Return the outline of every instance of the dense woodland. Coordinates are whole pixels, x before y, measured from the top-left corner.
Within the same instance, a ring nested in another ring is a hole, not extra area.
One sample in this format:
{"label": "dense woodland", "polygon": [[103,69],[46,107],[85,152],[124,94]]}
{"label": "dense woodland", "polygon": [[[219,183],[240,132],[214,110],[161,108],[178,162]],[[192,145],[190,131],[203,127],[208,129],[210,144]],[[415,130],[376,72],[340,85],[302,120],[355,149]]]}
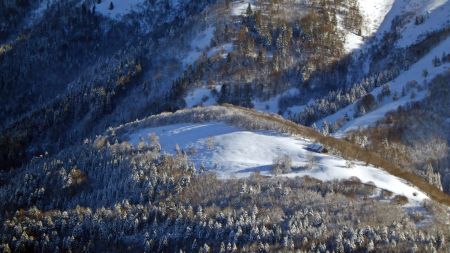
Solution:
{"label": "dense woodland", "polygon": [[[395,198],[390,202],[370,198],[377,188],[362,184],[358,180],[323,182],[310,178],[282,179],[273,180],[256,174],[247,179],[222,181],[207,172],[199,173],[182,150],[175,157],[161,154],[157,138],[150,136],[150,144],[134,147],[127,143],[103,138],[88,140],[82,145],[65,150],[55,157],[43,156],[35,159],[18,173],[2,172],[2,179],[9,178],[13,180],[3,181],[0,189],[1,211],[0,220],[3,224],[3,232],[0,238],[3,252],[55,251],[88,252],[114,252],[133,251],[156,252],[291,252],[327,252],[378,251],[401,252],[444,252],[447,248],[448,218],[440,205],[432,202],[424,204],[425,211],[433,215],[433,223],[428,223],[421,213],[405,213],[401,206],[404,200]],[[391,193],[385,191],[380,198],[390,199]],[[425,226],[419,229],[415,226],[416,222],[425,222]]]}
{"label": "dense woodland", "polygon": [[[130,23],[125,24],[109,20],[95,12],[88,3],[79,6],[77,1],[62,1],[51,6],[43,20],[35,25],[23,39],[15,40],[11,49],[1,54],[0,68],[1,112],[0,160],[3,169],[15,167],[35,155],[51,152],[74,143],[79,143],[84,137],[103,132],[109,126],[130,121],[149,114],[180,108],[182,99],[170,90],[172,80],[164,75],[173,75],[174,70],[160,63],[169,63],[174,60],[172,55],[158,53],[171,51],[180,45],[164,44],[164,40],[173,40],[165,34],[168,29],[181,30],[193,25],[208,1],[189,2],[181,6],[177,16],[169,15],[175,11],[160,1],[148,4],[146,12],[130,17]],[[140,21],[152,28],[147,34],[139,30],[141,26]]]}
{"label": "dense woodland", "polygon": [[[290,88],[298,88],[310,95],[314,92],[332,90],[345,85],[349,59],[345,57],[343,45],[345,40],[343,31],[339,26],[343,26],[351,30],[360,30],[362,25],[356,1],[301,1],[297,2],[287,1],[262,1],[256,1],[254,6],[248,5],[244,16],[236,17],[229,17],[225,15],[219,19],[212,46],[220,46],[233,42],[236,49],[223,57],[206,58],[198,62],[196,67],[200,69],[201,74],[188,81],[196,85],[211,86],[218,85],[222,86],[218,95],[219,101],[248,107],[252,107],[252,99],[264,99],[279,94]],[[225,13],[231,6],[226,4],[219,9]],[[338,17],[343,17],[343,24],[338,23]]]}
{"label": "dense woodland", "polygon": [[[108,127],[164,111],[173,111],[185,106],[183,99],[187,91],[199,86],[220,87],[216,94],[218,103],[228,103],[251,107],[253,99],[266,99],[292,88],[301,89],[300,96],[287,97],[280,102],[281,109],[347,86],[346,78],[350,59],[344,53],[343,45],[344,41],[343,28],[357,33],[361,30],[362,22],[356,1],[257,1],[253,7],[249,5],[243,16],[228,15],[233,5],[233,1],[181,1],[177,6],[166,1],[145,2],[144,11],[127,16],[128,22],[118,22],[109,20],[95,11],[96,2],[85,1],[81,4],[74,0],[64,0],[53,4],[31,28],[25,29],[22,23],[27,17],[25,11],[39,5],[40,1],[30,1],[22,6],[13,1],[2,1],[14,18],[1,20],[9,34],[3,41],[0,68],[1,111],[0,161],[5,168],[16,167],[33,156],[54,151],[101,133]],[[184,68],[181,58],[172,52],[183,51],[195,36],[211,24],[215,27],[211,48],[232,42],[234,50],[223,57],[207,57],[203,55],[194,63]]]}

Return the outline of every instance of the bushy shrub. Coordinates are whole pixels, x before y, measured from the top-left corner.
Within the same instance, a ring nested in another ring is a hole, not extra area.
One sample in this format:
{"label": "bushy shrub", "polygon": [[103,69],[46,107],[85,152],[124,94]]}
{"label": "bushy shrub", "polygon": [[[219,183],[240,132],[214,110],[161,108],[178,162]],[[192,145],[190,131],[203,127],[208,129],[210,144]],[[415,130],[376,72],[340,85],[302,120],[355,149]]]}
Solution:
{"label": "bushy shrub", "polygon": [[393,203],[399,205],[404,205],[408,203],[408,198],[402,195],[396,195],[392,200]]}
{"label": "bushy shrub", "polygon": [[273,162],[272,172],[276,175],[278,175],[291,172],[292,170],[292,158],[285,154],[283,155],[281,155],[275,158]]}

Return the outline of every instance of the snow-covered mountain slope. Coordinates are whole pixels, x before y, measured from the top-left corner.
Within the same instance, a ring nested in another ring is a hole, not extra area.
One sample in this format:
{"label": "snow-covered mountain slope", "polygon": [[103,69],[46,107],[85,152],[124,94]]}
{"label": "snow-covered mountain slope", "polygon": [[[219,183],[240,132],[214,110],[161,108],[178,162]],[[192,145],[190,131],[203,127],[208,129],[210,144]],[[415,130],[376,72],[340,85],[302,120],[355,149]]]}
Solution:
{"label": "snow-covered mountain slope", "polygon": [[284,177],[299,177],[308,176],[325,181],[358,178],[361,182],[373,184],[379,188],[387,190],[399,195],[404,195],[413,203],[418,203],[428,198],[427,195],[404,180],[394,176],[379,168],[356,161],[351,162],[336,155],[319,153],[311,150],[312,145],[317,144],[308,138],[283,133],[274,130],[268,131],[250,130],[219,121],[212,120],[199,123],[186,123],[170,124],[150,127],[134,128],[125,132],[120,138],[128,140],[133,146],[148,145],[152,142],[150,136],[157,135],[163,151],[172,154],[182,151],[186,152],[197,168],[203,167],[208,170],[218,174],[221,178],[248,177],[251,173],[258,172],[266,176],[273,176],[272,165],[277,158],[287,155],[292,161],[293,171],[280,175]]}
{"label": "snow-covered mountain slope", "polygon": [[[352,119],[341,127],[336,133],[336,136],[342,136],[345,132],[372,125],[384,117],[387,112],[395,110],[408,103],[420,100],[426,97],[428,87],[427,82],[440,74],[450,71],[450,63],[445,63],[439,66],[433,66],[433,58],[440,57],[443,53],[447,53],[450,48],[450,37],[449,37],[432,50],[424,57],[413,65],[406,71],[402,73],[396,78],[387,84],[390,87],[391,95],[382,99],[373,111],[368,112],[362,116],[353,118],[357,112],[357,104],[352,104],[321,120],[316,123],[318,126],[322,126],[323,121],[333,123],[344,118],[346,115]],[[375,98],[382,92],[383,87],[379,87],[370,92]],[[416,82],[423,88],[413,89],[407,86],[411,86],[412,82]],[[405,90],[409,90],[406,94],[402,94]],[[399,99],[394,99],[395,93]],[[424,71],[428,74],[424,77]]]}
{"label": "snow-covered mountain slope", "polygon": [[345,34],[345,49],[347,53],[351,53],[356,50],[364,47],[365,42],[364,38],[373,36],[378,33],[383,33],[380,28],[384,21],[386,17],[390,12],[395,0],[358,0],[358,4],[360,13],[362,17],[362,27],[361,32],[359,35],[349,31],[343,30]]}
{"label": "snow-covered mountain slope", "polygon": [[[343,50],[346,55],[350,54],[352,59],[347,77],[346,87],[357,84],[363,77],[374,75],[383,71],[390,71],[382,66],[393,59],[386,55],[379,57],[380,51],[386,51],[384,47],[401,54],[401,49],[412,45],[423,39],[430,32],[436,31],[448,26],[450,21],[450,7],[448,1],[438,0],[421,1],[411,0],[378,0],[364,1],[360,0],[358,4],[362,18],[362,28],[359,34],[358,29],[350,29],[346,23],[346,16],[342,14],[337,14],[338,28],[345,38]],[[304,89],[295,95],[290,92],[296,86],[285,89],[260,98],[253,96],[250,100],[252,107],[258,110],[289,115],[288,107],[302,108],[310,98],[303,95]],[[186,63],[194,63],[202,53],[211,59],[217,56],[217,48],[221,50],[220,55],[223,60],[230,52],[232,57],[239,49],[236,39],[226,43],[226,47],[221,45],[214,45],[214,38],[211,43],[214,48],[209,49],[209,45],[205,46],[205,34],[212,34],[206,32],[199,32],[199,36],[192,41],[194,45],[198,39],[200,46],[190,52],[185,59]],[[217,74],[207,76],[204,80],[198,80],[196,84],[202,87],[190,88],[184,98],[188,108],[197,105],[208,105],[217,104],[219,95],[208,93],[209,86],[208,81],[212,80],[221,87],[225,80],[217,80]],[[267,3],[247,0],[242,1],[230,1],[230,7],[223,12],[225,16],[232,14],[225,22],[240,23],[244,17],[249,3],[252,11],[263,10]],[[302,98],[295,100],[304,102],[299,104],[292,103],[286,107],[278,105],[284,96],[292,98],[297,96]],[[392,45],[386,45],[382,37],[387,34],[393,38]],[[282,13],[290,13],[282,8],[289,5],[278,6]],[[252,82],[242,79],[236,85]],[[266,62],[273,58],[273,54],[268,53]],[[416,19],[420,20],[423,16],[423,22],[416,24]],[[408,52],[398,57],[409,57]],[[220,33],[220,24],[216,31]],[[217,63],[213,60],[212,66]],[[345,11],[347,11],[345,7],[341,7]],[[226,102],[235,104],[234,102],[226,101]],[[255,80],[253,84],[259,82]]]}
{"label": "snow-covered mountain slope", "polygon": [[363,27],[361,37],[350,32],[346,36],[346,50],[350,52],[360,48],[364,45],[363,37],[369,37],[374,36],[376,40],[380,40],[386,32],[390,32],[394,21],[396,24],[396,29],[401,37],[395,44],[396,47],[407,47],[424,38],[427,34],[441,29],[450,25],[450,2],[446,0],[359,0],[359,7],[363,20]]}
{"label": "snow-covered mountain slope", "polygon": [[[403,17],[400,27],[400,32],[403,38],[398,44],[402,46],[406,46],[414,41],[422,35],[439,29],[449,24],[450,20],[450,2],[446,0],[363,0],[359,0],[359,7],[364,20],[363,36],[368,36],[375,35],[380,38],[386,32],[390,31],[393,20],[397,17]],[[416,17],[418,18],[416,22]]]}
{"label": "snow-covered mountain slope", "polygon": [[197,168],[202,168],[215,173],[223,179],[247,177],[256,172],[269,177],[274,176],[272,169],[275,160],[284,156],[288,156],[292,164],[292,171],[279,175],[288,178],[308,176],[324,181],[338,180],[358,178],[363,183],[373,184],[377,187],[409,198],[413,204],[429,198],[426,194],[403,179],[392,175],[384,170],[360,161],[349,161],[337,155],[316,152],[312,147],[317,144],[311,130],[298,126],[295,134],[289,131],[290,123],[277,117],[231,107],[206,107],[182,111],[172,114],[164,114],[128,124],[109,131],[107,135],[111,137],[116,136],[122,141],[127,141],[135,147],[150,145],[158,137],[162,150],[170,154],[185,152]]}
{"label": "snow-covered mountain slope", "polygon": [[[47,34],[57,34],[56,39],[38,31],[29,38],[21,38],[4,62],[2,80],[6,84],[14,80],[14,71],[21,72],[15,59],[28,59],[20,54],[20,46],[30,51],[45,49],[52,54],[39,62],[34,62],[30,72],[22,75],[18,87],[27,87],[25,80],[35,81],[30,75],[42,70],[45,65],[65,66],[66,62],[74,62],[73,77],[69,78],[65,68],[56,73],[53,68],[47,67],[46,72],[55,74],[54,85],[68,83],[67,89],[61,88],[67,95],[57,90],[47,99],[40,96],[47,93],[48,82],[41,81],[36,77],[36,94],[25,94],[28,99],[40,98],[2,111],[12,115],[19,115],[17,122],[14,116],[7,126],[11,126],[11,135],[18,133],[46,133],[51,131],[32,131],[28,130],[44,125],[40,119],[52,126],[61,126],[52,121],[59,120],[68,124],[56,132],[63,132],[74,141],[102,132],[107,127],[167,110],[172,111],[180,108],[213,105],[221,102],[253,107],[258,110],[287,115],[301,111],[310,99],[352,84],[343,82],[336,84],[345,75],[346,63],[336,69],[340,70],[324,79],[319,78],[310,82],[304,80],[310,73],[302,72],[309,68],[314,69],[313,74],[322,76],[321,71],[328,68],[316,69],[314,59],[331,59],[320,48],[310,56],[304,55],[303,45],[308,43],[308,36],[301,35],[301,29],[310,28],[308,20],[321,23],[306,14],[319,14],[318,7],[298,1],[287,1],[283,4],[262,1],[240,0],[230,1],[230,6],[209,1],[199,1],[192,4],[188,1],[106,1],[84,2],[73,0],[59,12],[71,11],[70,19],[77,20],[77,25],[68,26],[58,18],[63,15],[50,16],[44,0],[35,10],[43,19],[42,27],[35,21],[35,29],[44,31],[54,23],[62,26]],[[345,50],[349,53],[360,47],[371,45],[363,38],[388,31],[395,17],[409,13],[398,28],[405,36],[398,43],[404,46],[415,41],[414,36],[446,25],[448,1],[395,1],[359,1],[367,30],[360,36],[353,33],[348,33]],[[393,90],[400,92],[408,81],[415,80],[421,83],[422,68],[428,68],[429,79],[446,69],[447,64],[435,69],[431,67],[430,55],[395,80]],[[393,98],[386,98],[379,104],[380,114],[368,114],[360,121],[368,123],[368,118],[377,119],[385,112],[403,103],[422,98],[427,92],[416,92],[414,99],[403,97],[393,102]],[[41,146],[29,149],[45,151],[54,140],[27,136],[24,146],[30,147],[37,143]],[[327,42],[342,48],[342,42],[330,40],[308,46],[328,48]],[[415,25],[415,17],[423,13],[429,15],[420,25]],[[262,16],[245,14],[249,3],[253,14],[262,9]],[[71,46],[59,38],[78,41],[77,48]],[[75,62],[65,54],[85,57]],[[50,48],[45,47],[47,40],[59,42]],[[348,113],[353,114],[350,110],[336,113],[336,119]],[[22,93],[18,90],[5,97],[13,98]],[[345,20],[345,6],[339,6],[343,10],[339,15]],[[91,54],[102,55],[101,60],[95,61]],[[332,62],[339,64],[340,54]],[[52,64],[57,59],[61,59],[62,64]],[[66,143],[63,139],[56,135],[52,137]],[[304,57],[311,57],[311,61],[303,62]],[[148,29],[141,29],[141,24],[147,24]],[[85,32],[78,33],[83,27],[87,28]],[[256,37],[253,31],[261,31]],[[443,43],[439,49],[449,46]],[[41,41],[42,45],[37,46],[36,41]],[[28,144],[28,139],[37,142]],[[53,100],[58,92],[58,100]],[[69,124],[67,119],[74,119]]]}
{"label": "snow-covered mountain slope", "polygon": [[[449,0],[122,0],[0,0],[0,227],[0,252],[113,252],[298,252],[383,252],[387,251],[446,252],[450,207],[449,185],[450,177],[447,144],[450,140],[435,134],[445,128],[444,123],[431,133],[439,145],[425,145],[426,153],[396,145],[381,134],[357,136],[355,132],[343,138],[323,134],[296,123],[311,124],[322,118],[341,127],[337,133],[343,136],[353,129],[370,126],[398,107],[425,98],[421,105],[435,97],[426,93],[444,93],[433,106],[440,107],[447,98],[446,78],[436,90],[435,77],[450,70],[450,45]],[[419,171],[426,160],[426,178],[412,165],[395,161],[410,158],[396,152],[401,148],[416,158]],[[375,104],[366,111],[357,100],[369,92]],[[372,148],[364,144],[378,141],[395,148]],[[372,130],[397,130],[393,123]],[[436,56],[442,59],[442,63],[433,62]],[[439,154],[427,155],[439,148]],[[394,115],[387,118],[395,123]]]}
{"label": "snow-covered mountain slope", "polygon": [[[174,102],[177,98],[171,95],[173,83],[188,68],[182,63],[192,55],[190,63],[198,58],[202,53],[203,47],[209,46],[213,29],[209,29],[211,22],[199,17],[210,2],[204,1],[114,1],[42,0],[38,6],[37,0],[29,8],[30,26],[28,30],[18,32],[11,30],[12,43],[0,46],[0,84],[0,107],[2,135],[7,133],[2,129],[33,125],[18,123],[24,121],[40,121],[43,117],[33,116],[47,110],[51,114],[63,108],[55,104],[65,103],[65,111],[77,111],[81,104],[87,105],[95,100],[90,94],[100,94],[97,98],[109,101],[105,103],[97,103],[109,107],[98,114],[85,113],[70,116],[64,131],[85,132],[83,125],[88,122],[91,115],[97,115],[88,131],[100,126],[99,134],[110,126],[147,116],[152,113],[149,109],[159,111],[164,103],[177,107]],[[13,77],[19,65],[28,66],[17,76]],[[20,98],[25,92],[31,100],[24,101]],[[80,102],[78,94],[84,94],[85,103]],[[52,131],[36,131],[30,134],[42,133],[44,135]],[[34,140],[36,145],[47,145],[40,141]],[[39,49],[48,52],[35,54]],[[79,101],[75,103],[70,99],[76,97]],[[112,92],[120,86],[121,92]],[[112,2],[114,7],[110,10],[108,5]],[[93,110],[96,110],[96,106],[86,106]],[[206,31],[197,36],[197,31]],[[61,124],[51,124],[57,128]],[[62,57],[61,51],[68,57]],[[10,82],[10,78],[14,78],[15,82]]]}
{"label": "snow-covered mountain slope", "polygon": [[413,6],[410,11],[415,14],[408,18],[409,22],[404,26],[400,29],[401,39],[397,42],[397,46],[402,47],[406,47],[423,38],[427,34],[437,30],[439,30],[450,25],[450,1],[442,0],[436,0],[432,1],[413,1],[405,7]]}
{"label": "snow-covered mountain slope", "polygon": [[426,34],[443,28],[450,25],[450,2],[446,0],[434,0],[430,1],[414,0],[407,1],[397,1],[392,8],[388,18],[384,22],[386,27],[388,22],[392,22],[394,14],[395,16],[403,15],[404,19],[402,22],[403,25],[398,28],[398,31],[402,38],[397,42],[397,46],[402,47],[406,47],[423,38]]}
{"label": "snow-covered mountain slope", "polygon": [[[349,252],[362,251],[383,252],[388,245],[392,251],[409,245],[439,249],[443,252],[448,248],[445,243],[448,227],[448,207],[429,200],[423,193],[381,170],[360,164],[345,166],[341,158],[330,155],[311,153],[304,149],[309,140],[279,133],[285,126],[281,118],[246,110],[214,107],[209,109],[201,108],[173,113],[167,113],[110,130],[110,137],[100,136],[94,140],[86,139],[83,144],[64,149],[58,155],[37,157],[28,165],[7,173],[1,171],[0,198],[1,222],[3,226],[0,248],[1,252],[57,251],[64,250],[106,252],[221,252],[247,252],[247,245],[255,245],[250,250],[264,247],[269,252],[280,250],[280,246],[289,240],[292,246],[285,251],[304,251],[306,242],[322,246],[313,248],[308,244],[309,252],[339,251],[349,246]],[[269,157],[285,153],[292,154],[295,163],[303,163],[302,156],[309,155],[317,160],[315,166],[307,172],[301,168],[294,168],[296,172],[275,178],[256,174],[246,178],[218,178],[210,173],[197,173],[189,159],[204,158],[220,162],[214,154],[235,164],[252,161],[252,165],[271,163]],[[150,146],[141,142],[134,147],[125,141],[127,136],[133,143],[140,134],[146,135],[149,131],[158,132],[163,151],[174,153],[171,147],[176,141],[198,145],[197,155],[192,149],[172,155],[162,153],[154,134]],[[333,178],[348,178],[352,176],[373,181],[375,185],[363,184],[357,179],[327,181]],[[277,132],[244,129],[243,125],[256,127],[277,128]],[[175,122],[194,120],[193,116],[204,122],[179,124]],[[304,173],[326,181],[322,181],[307,177],[300,178]],[[305,128],[296,126],[299,131],[310,132]],[[376,186],[394,190],[393,194]],[[223,116],[227,123],[218,120]],[[236,242],[228,243],[229,237]],[[408,198],[394,194],[405,194]]]}

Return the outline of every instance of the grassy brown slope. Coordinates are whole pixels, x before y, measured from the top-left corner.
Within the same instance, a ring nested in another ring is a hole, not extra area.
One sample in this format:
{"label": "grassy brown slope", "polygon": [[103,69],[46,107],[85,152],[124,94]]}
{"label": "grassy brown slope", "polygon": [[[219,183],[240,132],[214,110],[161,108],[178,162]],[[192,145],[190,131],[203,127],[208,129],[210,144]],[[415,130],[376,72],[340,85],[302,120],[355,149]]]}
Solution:
{"label": "grassy brown slope", "polygon": [[406,171],[396,166],[374,153],[363,149],[356,145],[344,140],[322,135],[311,128],[300,125],[276,115],[256,111],[251,109],[226,104],[221,106],[200,107],[181,110],[174,113],[165,113],[158,115],[151,116],[140,121],[131,122],[108,131],[106,137],[112,143],[117,136],[126,136],[128,132],[133,132],[138,128],[151,127],[188,122],[195,123],[213,121],[220,121],[247,129],[252,130],[275,130],[281,132],[302,136],[319,142],[338,153],[343,157],[350,160],[358,160],[381,168],[393,175],[406,180],[417,187],[424,192],[431,198],[440,203],[450,206],[450,196],[440,190],[413,173]]}
{"label": "grassy brown slope", "polygon": [[[356,145],[343,140],[327,136],[324,136],[314,130],[314,129],[299,125],[291,121],[283,119],[249,109],[243,108],[238,108],[256,117],[275,121],[288,127],[290,133],[297,134],[316,140],[324,145],[340,152],[344,158],[357,160],[365,162],[381,168],[393,175],[406,180],[414,185],[424,192],[428,194],[430,198],[443,204],[450,206],[450,196],[424,180],[420,177],[412,173],[397,167],[373,152],[367,151]],[[224,106],[229,107],[229,104]]]}

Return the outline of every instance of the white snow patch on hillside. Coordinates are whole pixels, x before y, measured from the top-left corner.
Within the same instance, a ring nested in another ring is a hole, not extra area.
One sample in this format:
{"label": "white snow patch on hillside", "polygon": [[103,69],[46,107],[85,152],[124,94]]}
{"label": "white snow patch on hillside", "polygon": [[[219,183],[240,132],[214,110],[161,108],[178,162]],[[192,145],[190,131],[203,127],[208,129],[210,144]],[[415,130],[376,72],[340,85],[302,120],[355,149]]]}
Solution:
{"label": "white snow patch on hillside", "polygon": [[250,3],[253,12],[256,8],[256,7],[254,4],[254,0],[241,0],[239,1],[233,2],[232,5],[231,14],[234,16],[240,16],[245,14],[249,4]]}
{"label": "white snow patch on hillside", "polygon": [[295,95],[299,93],[299,90],[296,88],[292,88],[287,90],[281,94],[274,96],[271,97],[267,100],[254,99],[252,102],[255,110],[261,111],[274,113],[278,113],[279,112],[279,108],[278,104],[279,100],[282,96],[289,95]]}
{"label": "white snow patch on hillside", "polygon": [[216,55],[217,54],[221,54],[219,55],[223,58],[226,58],[228,54],[229,53],[233,51],[233,44],[231,43],[227,43],[213,48],[208,51],[207,57],[211,57]]}
{"label": "white snow patch on hillside", "polygon": [[[422,92],[416,92],[416,96],[412,98],[409,94],[405,97],[401,97],[395,101],[392,99],[392,95],[396,93],[401,96],[402,91],[408,82],[415,80],[421,85],[426,81],[422,73],[425,68],[428,72],[428,76],[426,79],[429,81],[440,74],[450,70],[450,66],[449,62],[438,67],[433,66],[432,61],[435,56],[441,56],[443,52],[448,52],[450,45],[450,37],[442,42],[424,57],[413,65],[406,71],[400,74],[397,78],[390,82],[391,97],[385,99],[380,103],[376,109],[358,118],[351,120],[344,125],[336,132],[335,136],[340,137],[349,131],[354,130],[372,125],[384,117],[387,112],[393,111],[410,102],[421,100],[426,97],[427,91],[426,87]],[[315,123],[317,126],[321,127],[323,121],[331,122],[332,123],[343,118],[346,114],[351,117],[353,116],[356,110],[356,105],[352,104],[325,118]],[[373,90],[371,94],[376,97],[382,91],[382,86]]]}
{"label": "white snow patch on hillside", "polygon": [[449,2],[447,1],[449,0],[434,0],[436,1],[432,1],[428,6],[427,9],[431,11],[432,11]]}
{"label": "white snow patch on hillside", "polygon": [[254,109],[258,111],[262,111],[274,113],[278,113],[279,109],[278,103],[280,96],[281,95],[277,95],[277,96],[272,97],[267,100],[264,100],[256,99],[252,102],[254,106]]}
{"label": "white snow patch on hillside", "polygon": [[[190,91],[186,97],[185,96],[185,100],[187,108],[191,108],[195,106],[208,106],[217,104],[217,100],[215,95],[213,94],[213,90],[209,89],[211,88],[207,88],[199,87],[201,88],[196,88]],[[220,91],[221,85],[220,87],[219,85],[214,88],[217,92]]]}
{"label": "white snow patch on hillside", "polygon": [[[146,1],[144,0],[102,0],[100,4],[96,4],[96,12],[97,12],[112,19],[117,19],[115,20],[122,18],[123,16],[139,9],[139,7]],[[113,7],[114,8],[110,9],[110,5],[112,3]]]}
{"label": "white snow patch on hillside", "polygon": [[[293,166],[299,168],[296,172],[282,175],[287,177],[308,176],[325,181],[339,179],[349,179],[356,176],[364,183],[373,183],[378,187],[408,197],[414,204],[428,198],[424,193],[409,185],[405,181],[382,170],[356,161],[352,167],[348,168],[347,161],[336,156],[308,151],[307,147],[312,144],[310,141],[282,134],[272,131],[262,131],[252,132],[222,123],[210,122],[211,123],[181,124],[142,129],[128,135],[129,142],[133,145],[137,145],[141,139],[148,140],[148,135],[153,133],[158,136],[163,151],[174,154],[177,143],[182,150],[194,149],[197,151],[189,156],[198,167],[203,165],[208,169],[217,173],[219,177],[225,178],[236,177],[246,177],[257,171],[264,175],[272,176],[271,169],[274,159],[282,155],[287,155],[292,158]],[[305,169],[312,159],[316,162],[312,169]]]}
{"label": "white snow patch on hillside", "polygon": [[342,31],[345,37],[344,45],[344,49],[347,54],[351,53],[356,50],[362,48],[360,47],[364,44],[363,37],[353,33],[345,28],[343,24],[343,19],[342,15],[337,15],[337,20],[338,24],[337,25],[338,29]]}
{"label": "white snow patch on hillside", "polygon": [[288,107],[283,115],[285,118],[289,118],[302,112],[306,107],[306,105],[293,105],[295,106]]}
{"label": "white snow patch on hillside", "polygon": [[395,0],[359,0],[360,11],[363,17],[363,21],[364,25],[363,34],[365,36],[370,36],[377,32],[384,20],[386,16],[389,12],[394,4]]}
{"label": "white snow patch on hillside", "polygon": [[204,51],[211,43],[211,41],[214,35],[215,29],[215,27],[211,26],[201,32],[191,41],[190,46],[191,50],[186,56],[183,60],[183,64],[186,66],[192,64],[200,58]]}
{"label": "white snow patch on hillside", "polygon": [[364,43],[363,37],[362,37],[350,32],[347,32],[345,39],[345,43],[344,46],[345,52],[350,53],[360,48],[361,48]]}

